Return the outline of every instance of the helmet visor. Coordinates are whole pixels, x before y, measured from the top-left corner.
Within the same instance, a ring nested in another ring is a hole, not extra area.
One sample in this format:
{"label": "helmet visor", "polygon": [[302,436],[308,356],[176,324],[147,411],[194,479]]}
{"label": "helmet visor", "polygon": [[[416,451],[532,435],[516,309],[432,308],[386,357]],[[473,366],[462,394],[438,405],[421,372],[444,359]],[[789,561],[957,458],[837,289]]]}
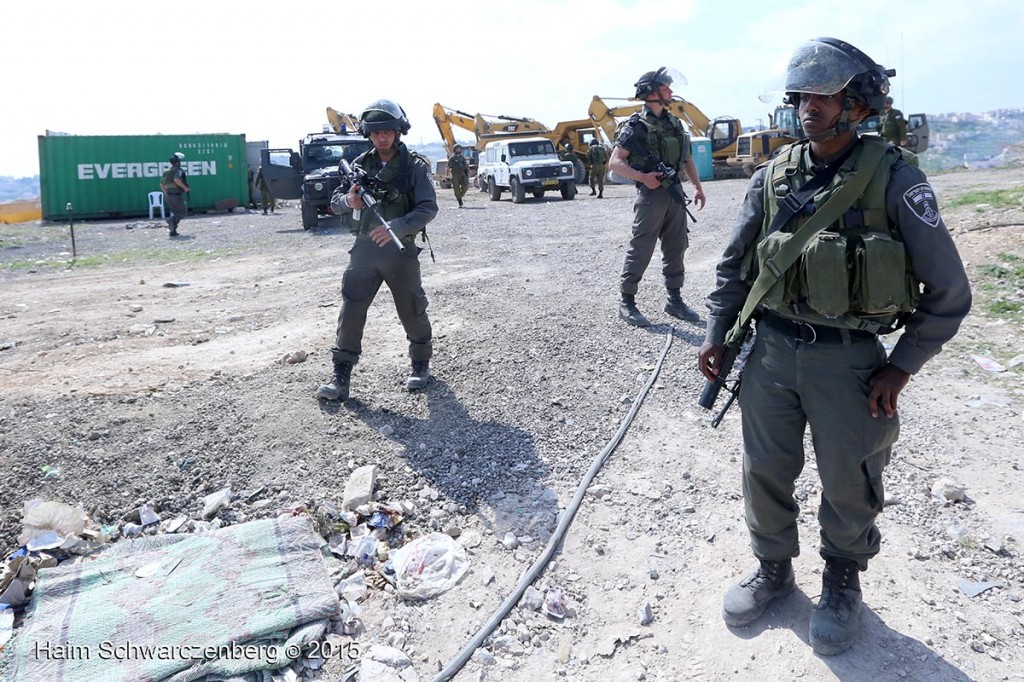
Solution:
{"label": "helmet visor", "polygon": [[796,50],[782,69],[776,72],[765,84],[760,99],[764,102],[771,101],[774,94],[781,92],[796,92],[821,95],[831,95],[839,92],[847,86],[853,77],[870,69],[872,65],[865,64],[853,55],[835,46],[815,40],[811,40],[803,44]]}

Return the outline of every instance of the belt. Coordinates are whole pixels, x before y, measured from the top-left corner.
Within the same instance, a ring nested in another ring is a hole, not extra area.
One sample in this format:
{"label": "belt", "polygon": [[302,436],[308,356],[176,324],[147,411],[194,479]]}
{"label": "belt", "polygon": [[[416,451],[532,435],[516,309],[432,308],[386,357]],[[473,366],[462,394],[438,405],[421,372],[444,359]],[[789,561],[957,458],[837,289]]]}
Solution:
{"label": "belt", "polygon": [[178,196],[182,194],[182,192],[172,192],[168,191],[167,194],[169,195]]}
{"label": "belt", "polygon": [[875,341],[878,337],[870,332],[852,329],[812,324],[783,317],[765,310],[760,322],[770,328],[792,338],[798,339],[806,343],[841,344],[856,341]]}

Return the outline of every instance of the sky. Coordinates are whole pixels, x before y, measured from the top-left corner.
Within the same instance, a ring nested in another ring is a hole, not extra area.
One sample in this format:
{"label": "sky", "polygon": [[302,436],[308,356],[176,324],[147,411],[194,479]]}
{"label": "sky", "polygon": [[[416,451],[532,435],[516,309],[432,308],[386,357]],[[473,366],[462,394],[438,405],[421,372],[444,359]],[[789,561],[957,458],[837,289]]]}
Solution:
{"label": "sky", "polygon": [[[666,65],[685,74],[688,84],[674,90],[710,117],[735,115],[745,127],[765,123],[779,99],[765,105],[758,98],[768,77],[803,41],[820,36],[841,37],[896,73],[891,92],[903,113],[975,112],[1024,107],[1024,4],[1018,0],[933,0],[918,2],[863,0],[858,2],[659,0],[522,0],[512,3],[453,3],[395,0],[381,4],[310,2],[252,3],[176,0],[172,3],[7,0],[4,7],[0,57],[0,175],[29,176],[39,173],[37,138],[48,130],[81,135],[232,133],[294,149],[303,135],[323,129],[326,107],[356,114],[377,98],[392,98],[406,110],[412,126],[406,141],[419,145],[441,140],[431,112],[435,102],[466,112],[530,117],[552,127],[558,122],[586,117],[591,97],[626,98],[640,74]],[[472,141],[472,133],[458,131],[459,140]]]}

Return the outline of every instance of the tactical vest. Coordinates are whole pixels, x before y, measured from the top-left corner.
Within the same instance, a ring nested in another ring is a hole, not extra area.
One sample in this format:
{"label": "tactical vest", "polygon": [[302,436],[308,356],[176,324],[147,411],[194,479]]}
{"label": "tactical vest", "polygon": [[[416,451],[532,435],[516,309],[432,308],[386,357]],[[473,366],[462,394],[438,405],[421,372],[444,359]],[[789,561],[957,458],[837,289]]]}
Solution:
{"label": "tactical vest", "polygon": [[[898,227],[889,221],[885,201],[892,165],[901,158],[900,151],[876,137],[863,137],[831,182],[808,205],[821,205],[839,190],[857,168],[864,146],[875,144],[886,145],[885,158],[864,192],[836,223],[819,233],[804,250],[800,257],[768,292],[760,305],[789,317],[813,323],[886,333],[894,329],[901,317],[915,309],[920,297],[920,283],[915,276]],[[751,262],[755,256],[760,269],[810,217],[813,211],[806,208],[775,234],[766,234],[783,197],[803,186],[811,174],[802,168],[808,142],[801,142],[785,148],[767,167],[764,201],[765,217],[756,249],[750,252],[744,266],[747,281],[753,281]]]}
{"label": "tactical vest", "polygon": [[640,172],[654,172],[658,160],[679,171],[690,155],[690,137],[679,118],[669,112],[662,118],[646,115],[642,112],[635,112],[625,123],[634,127],[634,135],[638,135],[642,143],[653,156],[632,154],[628,157],[629,166]]}
{"label": "tactical vest", "polygon": [[[381,186],[369,191],[379,203],[377,207],[386,221],[390,221],[403,216],[411,211],[415,200],[412,183],[413,168],[416,158],[429,165],[427,158],[411,151],[402,143],[397,155],[384,166],[373,149],[365,152],[355,159],[354,164],[360,166],[370,178],[376,178]],[[369,235],[370,231],[381,224],[370,208],[363,208],[358,221],[354,220],[351,213],[344,214],[344,223],[353,234],[364,237]],[[402,241],[407,245],[415,241],[415,234],[403,237]]]}
{"label": "tactical vest", "polygon": [[607,160],[607,152],[603,146],[595,143],[590,146],[587,153],[588,159],[592,165],[602,166],[606,164]]}
{"label": "tactical vest", "polygon": [[449,160],[449,169],[453,175],[457,173],[468,173],[469,166],[468,161],[464,156],[459,156],[453,155]]}

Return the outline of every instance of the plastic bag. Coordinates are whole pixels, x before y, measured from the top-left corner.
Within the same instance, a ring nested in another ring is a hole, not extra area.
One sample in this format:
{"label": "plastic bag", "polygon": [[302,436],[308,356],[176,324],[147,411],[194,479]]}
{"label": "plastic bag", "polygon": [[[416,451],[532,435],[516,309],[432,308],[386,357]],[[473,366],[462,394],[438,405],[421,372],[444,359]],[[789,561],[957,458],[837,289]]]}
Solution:
{"label": "plastic bag", "polygon": [[394,569],[397,593],[403,597],[409,599],[427,599],[447,591],[457,583],[469,568],[465,548],[454,541],[450,536],[436,532],[419,538],[392,552],[389,562]]}
{"label": "plastic bag", "polygon": [[27,546],[32,539],[51,531],[55,534],[50,539],[57,542],[51,546],[60,546],[68,536],[78,536],[83,532],[89,522],[89,518],[82,510],[60,502],[43,500],[38,498],[34,498],[24,503],[23,518],[23,530],[18,539],[19,546]]}

